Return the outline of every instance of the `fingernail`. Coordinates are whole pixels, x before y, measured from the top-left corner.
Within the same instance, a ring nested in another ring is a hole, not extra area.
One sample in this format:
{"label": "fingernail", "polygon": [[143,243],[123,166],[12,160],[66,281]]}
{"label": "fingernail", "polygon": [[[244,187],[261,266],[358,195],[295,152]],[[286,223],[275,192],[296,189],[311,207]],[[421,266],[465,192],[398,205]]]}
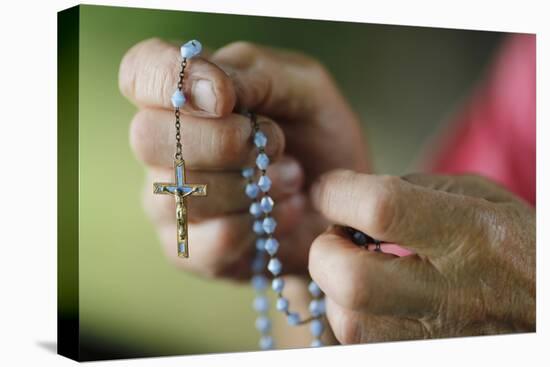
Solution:
{"label": "fingernail", "polygon": [[192,90],[192,94],[193,102],[197,108],[207,112],[214,113],[216,112],[216,104],[217,100],[214,90],[212,81],[205,79],[199,79],[193,83]]}

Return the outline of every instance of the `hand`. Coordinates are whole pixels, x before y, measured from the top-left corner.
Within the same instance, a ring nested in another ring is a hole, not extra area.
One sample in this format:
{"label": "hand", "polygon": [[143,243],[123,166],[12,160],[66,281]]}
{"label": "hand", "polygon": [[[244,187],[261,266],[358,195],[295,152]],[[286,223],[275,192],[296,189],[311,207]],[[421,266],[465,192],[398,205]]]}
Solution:
{"label": "hand", "polygon": [[400,257],[389,254],[368,251],[353,244],[341,227],[333,227],[314,241],[309,258],[309,269],[312,277],[326,294],[328,319],[337,339],[342,343],[353,343],[535,331],[535,211],[512,194],[484,178],[473,176],[447,176],[411,175],[403,178],[359,174],[348,171],[335,171],[324,175],[312,189],[312,199],[316,207],[334,222],[351,226],[385,242],[396,243],[414,251],[415,255]]}
{"label": "hand", "polygon": [[366,151],[357,119],[338,91],[326,70],[317,62],[303,55],[239,42],[223,47],[209,57],[191,59],[186,70],[185,93],[190,101],[184,106],[181,121],[183,155],[188,169],[187,182],[209,184],[209,193],[207,198],[189,198],[189,222],[190,259],[182,260],[176,257],[175,232],[175,211],[173,197],[152,196],[152,181],[172,180],[175,145],[174,113],[169,99],[176,88],[180,59],[178,47],[156,39],[151,39],[137,44],[126,53],[120,67],[119,82],[122,93],[140,108],[132,122],[130,136],[131,145],[137,156],[149,168],[143,196],[145,207],[156,226],[168,255],[180,267],[203,275],[239,278],[248,276],[253,248],[253,237],[248,209],[251,201],[244,194],[244,180],[239,173],[242,167],[254,165],[255,148],[251,142],[251,125],[248,119],[232,112],[242,107],[258,113],[261,130],[268,136],[267,152],[273,164],[267,171],[274,184],[270,194],[276,202],[274,213],[278,226],[275,234],[281,243],[280,254],[285,273],[306,273],[308,248],[312,241],[327,225],[326,220],[312,210],[306,191],[312,181],[324,172],[336,168],[346,168],[361,171],[367,171]]}

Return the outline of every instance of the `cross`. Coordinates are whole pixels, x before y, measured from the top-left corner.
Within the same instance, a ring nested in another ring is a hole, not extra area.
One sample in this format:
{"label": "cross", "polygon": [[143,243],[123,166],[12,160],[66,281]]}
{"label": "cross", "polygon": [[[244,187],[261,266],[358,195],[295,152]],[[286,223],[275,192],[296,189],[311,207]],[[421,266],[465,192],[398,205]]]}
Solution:
{"label": "cross", "polygon": [[187,227],[187,211],[186,200],[187,196],[207,196],[207,184],[185,184],[185,165],[184,160],[180,159],[174,160],[175,178],[176,183],[153,183],[153,193],[155,194],[174,195],[176,202],[177,243],[178,256],[187,258],[189,257]]}

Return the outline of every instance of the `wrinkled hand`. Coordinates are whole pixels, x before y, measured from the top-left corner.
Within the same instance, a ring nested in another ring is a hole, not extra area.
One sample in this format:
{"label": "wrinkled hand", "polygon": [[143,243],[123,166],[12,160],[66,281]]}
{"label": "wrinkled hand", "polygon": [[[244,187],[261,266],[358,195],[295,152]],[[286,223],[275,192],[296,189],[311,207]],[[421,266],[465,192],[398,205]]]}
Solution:
{"label": "wrinkled hand", "polygon": [[492,182],[477,176],[447,176],[411,175],[403,178],[359,174],[348,171],[334,171],[323,176],[312,189],[312,198],[316,207],[334,222],[353,227],[383,241],[402,245],[417,254],[402,257],[369,251],[354,245],[341,227],[335,226],[317,238],[311,248],[308,268],[312,276],[326,294],[328,319],[337,339],[342,343],[351,343],[535,331],[535,211],[525,203]]}
{"label": "wrinkled hand", "polygon": [[157,39],[142,41],[130,49],[122,60],[119,77],[120,90],[140,109],[131,123],[130,142],[137,156],[149,169],[144,191],[145,208],[156,226],[168,255],[180,267],[203,275],[241,278],[249,275],[254,237],[248,212],[250,201],[244,194],[245,181],[240,174],[242,167],[253,166],[256,151],[251,141],[251,124],[247,118],[233,112],[241,108],[257,112],[261,130],[269,137],[266,151],[273,163],[267,172],[273,183],[270,194],[276,203],[273,215],[279,221],[275,234],[281,243],[280,256],[285,265],[284,273],[304,273],[307,268],[307,254],[312,241],[326,226],[327,222],[312,210],[306,191],[312,181],[324,172],[338,167],[362,171],[367,170],[366,151],[356,117],[338,91],[326,70],[315,60],[300,54],[266,48],[242,42],[227,45],[206,58],[193,58],[188,63],[184,87],[188,102],[184,107],[181,122],[183,153],[187,169],[187,183],[208,183],[208,198],[188,198],[190,259],[177,259],[175,240],[175,209],[173,197],[152,195],[152,181],[172,181],[175,146],[174,112],[169,99],[176,88],[181,59],[178,47]]}

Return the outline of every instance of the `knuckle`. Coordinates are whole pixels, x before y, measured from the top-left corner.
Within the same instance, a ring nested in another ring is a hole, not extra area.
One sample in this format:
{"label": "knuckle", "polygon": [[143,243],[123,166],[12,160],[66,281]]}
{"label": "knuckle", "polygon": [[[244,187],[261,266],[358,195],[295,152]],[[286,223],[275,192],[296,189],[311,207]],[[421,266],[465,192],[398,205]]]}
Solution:
{"label": "knuckle", "polygon": [[135,96],[135,91],[137,72],[136,64],[138,61],[138,56],[141,50],[151,44],[158,41],[158,39],[148,39],[137,43],[127,50],[121,61],[119,69],[119,88],[122,94],[127,97]]}
{"label": "knuckle", "polygon": [[228,124],[218,130],[213,139],[211,139],[211,151],[216,159],[224,164],[238,160],[242,154],[243,140],[244,135],[241,127],[235,124]]}
{"label": "knuckle", "polygon": [[361,308],[363,304],[362,296],[366,293],[358,290],[358,285],[362,284],[363,279],[358,279],[359,277],[355,274],[350,271],[348,276],[346,276],[346,280],[342,286],[340,296],[340,301],[343,306],[347,308],[352,310],[356,310]]}
{"label": "knuckle", "polygon": [[363,203],[367,208],[362,207],[362,212],[363,218],[366,214],[368,217],[364,219],[368,226],[371,230],[373,235],[383,238],[385,234],[389,233],[392,226],[395,225],[396,218],[395,214],[395,204],[397,192],[399,190],[400,180],[398,177],[390,176],[383,176],[372,189],[374,190],[373,195],[371,195],[372,199]]}
{"label": "knuckle", "polygon": [[341,291],[339,295],[340,303],[345,307],[352,310],[361,310],[366,308],[371,293],[368,279],[363,279],[363,272],[359,270],[365,264],[359,264],[355,263],[356,259],[352,259],[353,263],[348,263],[346,268],[350,270],[345,272],[346,274],[343,279]]}
{"label": "knuckle", "polygon": [[342,315],[338,322],[338,326],[333,328],[334,334],[338,341],[342,344],[354,344],[362,342],[361,337],[362,331],[362,327],[358,321],[356,317],[352,317],[349,315]]}
{"label": "knuckle", "polygon": [[322,81],[325,82],[330,79],[330,74],[328,70],[324,64],[319,60],[315,58],[308,56],[304,57],[306,67],[314,77],[312,80]]}
{"label": "knuckle", "polygon": [[[119,71],[119,87],[123,95],[133,100],[154,101],[160,101],[165,105],[169,104],[170,96],[177,82],[177,76],[171,71],[178,67],[178,51],[174,48],[167,48],[165,42],[157,38],[151,38],[138,43],[128,50],[122,59]],[[161,67],[157,65],[150,65],[153,61],[149,54],[153,52],[167,54],[160,59],[166,60],[166,64]],[[140,72],[144,69],[153,71],[148,76]]]}

